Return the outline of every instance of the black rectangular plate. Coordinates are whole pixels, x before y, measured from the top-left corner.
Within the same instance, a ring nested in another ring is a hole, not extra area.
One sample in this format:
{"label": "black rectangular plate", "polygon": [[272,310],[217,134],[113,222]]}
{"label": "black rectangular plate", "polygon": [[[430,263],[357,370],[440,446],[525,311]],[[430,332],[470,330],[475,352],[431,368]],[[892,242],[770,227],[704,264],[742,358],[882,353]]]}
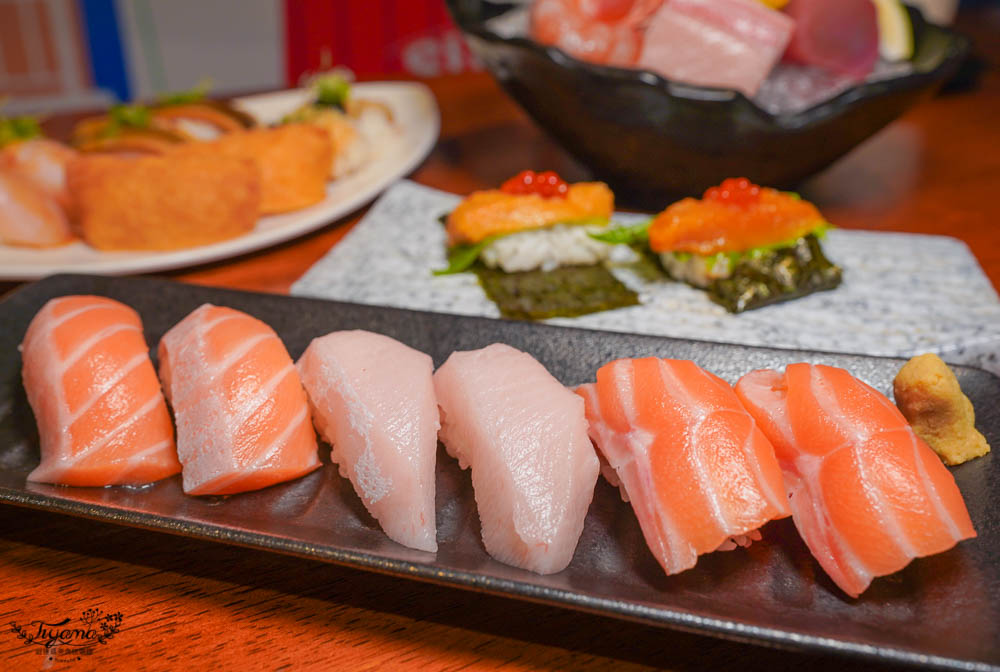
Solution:
{"label": "black rectangular plate", "polygon": [[[208,302],[243,310],[271,324],[296,359],[312,338],[335,330],[357,328],[383,333],[431,354],[437,366],[454,350],[475,349],[500,340],[532,354],[567,386],[589,381],[601,364],[616,357],[653,355],[690,359],[731,381],[750,370],[804,361],[842,366],[886,393],[902,360],[837,354],[761,348],[576,329],[206,288],[153,279],[56,275],[11,294],[0,306],[0,501],[85,517],[313,558],[345,565],[755,643],[837,653],[943,669],[1000,670],[1000,467],[992,454],[953,469],[979,536],[943,554],[917,560],[896,575],[878,579],[858,600],[849,599],[830,582],[800,540],[790,520],[774,521],[763,528],[764,539],[747,549],[704,555],[694,569],[667,578],[648,551],[631,509],[605,481],[599,481],[574,560],[564,572],[544,577],[496,563],[484,552],[470,477],[440,450],[437,475],[438,554],[410,550],[387,539],[332,464],[298,481],[232,497],[198,498],[183,495],[178,476],[144,488],[70,488],[29,483],[24,479],[39,459],[36,427],[21,384],[18,345],[31,318],[48,299],[67,294],[102,294],[132,305],[143,317],[148,342],[154,346],[165,331],[199,305]],[[954,367],[977,412],[977,424],[991,444],[1000,446],[1000,379],[980,369]]]}

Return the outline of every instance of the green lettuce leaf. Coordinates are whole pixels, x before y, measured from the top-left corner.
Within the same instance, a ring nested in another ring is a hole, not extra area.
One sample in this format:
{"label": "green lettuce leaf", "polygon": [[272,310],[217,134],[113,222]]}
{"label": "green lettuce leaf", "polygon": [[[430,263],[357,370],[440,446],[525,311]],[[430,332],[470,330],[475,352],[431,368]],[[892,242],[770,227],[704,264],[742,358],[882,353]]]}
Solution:
{"label": "green lettuce leaf", "polygon": [[644,244],[648,243],[648,229],[652,219],[635,225],[613,227],[604,231],[587,234],[593,239],[610,244],[625,244],[629,245]]}
{"label": "green lettuce leaf", "polygon": [[351,83],[343,76],[335,73],[319,76],[313,83],[316,91],[316,105],[334,107],[344,109],[350,94]]}
{"label": "green lettuce leaf", "polygon": [[157,98],[157,103],[161,106],[181,105],[199,102],[205,99],[209,90],[211,89],[211,80],[208,78],[203,78],[196,86],[189,90],[169,93],[163,95]]}
{"label": "green lettuce leaf", "polygon": [[433,271],[433,275],[448,275],[467,271],[476,261],[483,250],[500,236],[494,236],[486,238],[476,244],[456,245],[448,249],[448,267],[444,269],[437,269]]}
{"label": "green lettuce leaf", "polygon": [[[486,247],[497,239],[507,236],[525,232],[525,230],[490,236],[477,243],[452,246],[448,251],[448,260],[449,264],[447,268],[434,270],[433,275],[447,275],[467,271],[475,262]],[[560,225],[571,226],[601,226],[607,224],[607,219],[599,217],[555,223],[549,226],[529,230],[543,230]],[[446,215],[442,215],[440,219],[442,225],[446,224]]]}
{"label": "green lettuce leaf", "polygon": [[34,118],[26,116],[22,117],[0,118],[0,147],[17,141],[40,137],[42,134],[38,121]]}

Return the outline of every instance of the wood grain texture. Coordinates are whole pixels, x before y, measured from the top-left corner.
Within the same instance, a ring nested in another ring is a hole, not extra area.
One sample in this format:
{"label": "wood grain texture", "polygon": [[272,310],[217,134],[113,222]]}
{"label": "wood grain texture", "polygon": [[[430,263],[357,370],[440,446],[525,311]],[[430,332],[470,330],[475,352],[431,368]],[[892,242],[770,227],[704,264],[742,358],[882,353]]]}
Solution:
{"label": "wood grain texture", "polygon": [[[685,671],[739,668],[741,672],[795,670],[876,670],[888,668],[740,644],[327,565],[322,563],[0,505],[0,669],[9,670],[343,669],[348,670],[637,670],[655,668]],[[967,242],[994,284],[1000,288],[1000,202],[997,195],[1000,184],[1000,40],[1000,9],[981,9],[961,15],[961,26],[974,36],[986,67],[977,90],[940,96],[916,108],[801,188],[836,226],[953,235]],[[538,130],[484,73],[430,81],[442,111],[442,140],[412,178],[427,185],[460,193],[494,185],[525,167],[555,169],[571,180],[586,178],[588,173]],[[167,274],[185,282],[282,293],[358,221],[364,209],[311,234],[274,248],[227,261]],[[90,608],[123,613],[121,632],[80,659],[48,660],[9,632],[8,624],[73,617]],[[50,120],[49,131],[65,136],[72,118]],[[0,293],[18,286],[5,282]]]}

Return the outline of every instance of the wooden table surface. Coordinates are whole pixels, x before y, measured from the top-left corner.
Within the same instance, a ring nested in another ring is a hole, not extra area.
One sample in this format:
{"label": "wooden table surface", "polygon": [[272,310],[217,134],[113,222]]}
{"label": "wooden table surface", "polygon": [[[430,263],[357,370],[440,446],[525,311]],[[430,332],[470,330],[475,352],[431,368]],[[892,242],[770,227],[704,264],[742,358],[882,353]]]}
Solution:
{"label": "wooden table surface", "polygon": [[[0,658],[2,669],[393,669],[448,670],[475,669],[539,670],[546,669],[797,670],[886,669],[878,666],[744,645],[266,553],[0,505]],[[961,26],[976,37],[987,66],[976,90],[940,96],[914,109],[800,189],[839,227],[950,234],[967,242],[995,286],[1000,286],[1000,70],[1000,10],[983,9],[960,16]],[[524,167],[552,168],[575,180],[587,174],[542,134],[485,74],[467,74],[430,81],[442,111],[441,141],[411,179],[458,193],[493,185]],[[168,274],[178,281],[282,293],[360,219],[362,210],[317,232],[269,250],[211,265]],[[56,621],[92,608],[123,614],[121,629],[114,639],[78,659],[49,660],[8,632],[8,622]]]}

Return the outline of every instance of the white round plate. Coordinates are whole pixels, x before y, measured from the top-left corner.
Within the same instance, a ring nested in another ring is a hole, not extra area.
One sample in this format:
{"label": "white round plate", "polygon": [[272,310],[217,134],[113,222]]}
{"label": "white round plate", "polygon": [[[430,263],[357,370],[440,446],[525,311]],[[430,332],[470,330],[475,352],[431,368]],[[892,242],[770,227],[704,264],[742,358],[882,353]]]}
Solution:
{"label": "white round plate", "polygon": [[[79,242],[63,247],[39,250],[0,245],[0,280],[29,280],[64,272],[118,275],[159,271],[186,267],[228,258],[270,246],[315,230],[346,215],[370,201],[393,182],[416,168],[437,141],[440,125],[439,113],[433,95],[425,85],[408,82],[371,82],[355,84],[352,88],[357,97],[381,101],[391,106],[399,133],[385,146],[377,157],[355,173],[328,183],[326,199],[311,207],[286,214],[262,217],[252,232],[237,238],[205,246],[166,252],[101,252]],[[258,118],[261,123],[270,123],[304,103],[309,91],[298,89],[238,98],[233,103]]]}

